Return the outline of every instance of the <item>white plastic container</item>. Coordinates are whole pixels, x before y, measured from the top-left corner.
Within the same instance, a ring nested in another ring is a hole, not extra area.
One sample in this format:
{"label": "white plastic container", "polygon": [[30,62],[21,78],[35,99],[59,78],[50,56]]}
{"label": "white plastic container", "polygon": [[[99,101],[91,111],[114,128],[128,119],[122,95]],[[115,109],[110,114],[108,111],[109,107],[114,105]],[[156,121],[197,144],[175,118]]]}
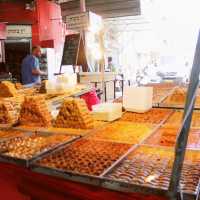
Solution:
{"label": "white plastic container", "polygon": [[75,74],[68,74],[67,73],[57,76],[57,80],[55,81],[59,84],[62,84],[60,83],[64,84],[69,87],[70,86],[72,87],[76,85],[77,83],[77,74],[73,73]]}
{"label": "white plastic container", "polygon": [[55,80],[53,81],[48,81],[47,86],[46,84],[47,94],[59,94],[68,93],[74,90],[76,86],[77,82],[77,75],[75,74],[65,74],[57,76]]}
{"label": "white plastic container", "polygon": [[132,86],[128,87],[128,86],[124,88],[123,101],[123,107],[128,111],[134,112],[143,113],[147,111],[152,108],[153,96],[153,87],[134,87]]}
{"label": "white plastic container", "polygon": [[122,104],[120,103],[103,103],[96,105],[92,106],[93,111],[92,113],[95,120],[104,121],[113,121],[117,119],[121,118],[122,114]]}

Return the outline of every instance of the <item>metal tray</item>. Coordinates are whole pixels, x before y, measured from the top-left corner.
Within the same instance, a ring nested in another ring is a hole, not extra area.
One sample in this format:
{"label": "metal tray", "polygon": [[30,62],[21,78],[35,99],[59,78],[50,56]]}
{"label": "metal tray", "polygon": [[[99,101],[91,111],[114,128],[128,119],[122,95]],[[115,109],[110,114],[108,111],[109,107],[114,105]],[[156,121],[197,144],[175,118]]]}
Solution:
{"label": "metal tray", "polygon": [[[104,170],[104,172],[100,175],[99,176],[91,175],[80,173],[75,172],[73,171],[67,170],[63,170],[55,168],[48,167],[37,164],[35,162],[43,158],[41,157],[39,157],[32,162],[30,168],[34,171],[43,173],[56,176],[69,180],[79,181],[84,183],[88,183],[87,181],[88,177],[89,179],[93,178],[96,179],[102,177],[105,173],[122,160],[131,152],[138,146],[136,145],[132,145],[126,153],[125,153],[108,168]],[[71,144],[65,144],[67,145],[63,145],[61,148],[57,149],[53,152],[50,153],[55,153],[70,145]]]}
{"label": "metal tray", "polygon": [[[100,132],[104,127],[100,127],[96,129],[92,132],[83,138],[90,140],[102,141],[107,142],[122,143],[126,144],[130,144],[134,145],[143,144],[146,140],[147,139],[157,132],[157,131],[163,124],[167,119],[165,120],[159,124],[155,125],[153,123],[152,128],[149,132],[149,134],[140,141],[135,143],[131,143],[127,142],[108,139],[101,139],[93,138],[93,134],[94,136],[95,134]],[[110,123],[108,124],[110,124],[114,123],[112,122]],[[138,124],[140,124],[139,122]]]}
{"label": "metal tray", "polygon": [[[31,163],[35,160],[39,158],[41,158],[46,155],[52,152],[57,149],[59,149],[66,145],[67,144],[71,143],[81,137],[76,136],[72,136],[72,138],[67,141],[54,146],[54,147],[49,148],[48,150],[44,150],[40,152],[40,153],[33,156],[32,158],[28,159],[24,159],[20,158],[12,157],[8,155],[5,155],[6,152],[4,152],[0,153],[0,162],[15,164],[27,167],[29,167]],[[39,133],[36,135],[44,137],[49,135],[51,134]]]}
{"label": "metal tray", "polygon": [[[145,122],[138,122],[130,121],[128,122],[137,123],[141,123],[148,124],[157,125],[164,124],[174,112],[175,110],[171,108],[167,109],[170,111],[159,123],[155,123]],[[164,109],[166,108],[162,108],[158,107],[160,108],[156,107],[151,108],[155,110],[158,109]],[[115,120],[118,121],[119,120],[120,121],[127,121],[125,120],[118,119],[118,120]],[[129,111],[128,111],[126,111],[122,114],[129,113]]]}
{"label": "metal tray", "polygon": [[[107,172],[103,174],[103,179],[104,181],[102,186],[108,189],[124,192],[138,192],[147,194],[164,195],[168,195],[168,190],[162,188],[146,186],[144,185],[136,184],[120,180],[113,179],[105,176],[110,173],[119,167],[120,164],[126,159],[129,154],[133,152],[133,151],[137,149],[135,147],[130,153],[114,166],[108,170],[107,171]],[[198,199],[200,195],[200,179],[199,177],[199,182],[197,188],[197,192],[187,192],[185,191],[180,193],[183,195],[183,199],[193,200],[198,200]],[[138,145],[138,148],[143,147],[151,147],[165,149],[166,151],[171,150],[169,151],[173,151],[173,147],[161,147],[150,145],[145,145],[147,144],[143,145]],[[194,152],[196,151],[194,150],[190,150]]]}

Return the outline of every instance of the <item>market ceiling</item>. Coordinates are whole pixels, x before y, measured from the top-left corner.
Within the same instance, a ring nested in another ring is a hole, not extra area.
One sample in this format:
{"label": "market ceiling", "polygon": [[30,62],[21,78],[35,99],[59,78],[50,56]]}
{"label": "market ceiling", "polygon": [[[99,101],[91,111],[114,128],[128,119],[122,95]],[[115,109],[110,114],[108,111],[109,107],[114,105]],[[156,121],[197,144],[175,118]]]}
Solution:
{"label": "market ceiling", "polygon": [[[141,11],[140,4],[140,0],[86,0],[86,9],[102,16],[105,18],[118,17],[127,16],[131,16],[140,15]],[[62,9],[62,13],[63,17],[67,16],[68,15],[76,14],[80,12],[80,0],[59,0],[56,2],[60,3]]]}
{"label": "market ceiling", "polygon": [[[127,16],[133,16],[140,15],[141,11],[140,0],[86,0],[86,7],[87,11],[91,11],[105,18],[109,18]],[[63,17],[74,14],[80,13],[80,0],[49,0],[61,4],[62,14]],[[3,2],[20,2],[29,3],[33,1],[34,0],[0,0],[1,4]]]}

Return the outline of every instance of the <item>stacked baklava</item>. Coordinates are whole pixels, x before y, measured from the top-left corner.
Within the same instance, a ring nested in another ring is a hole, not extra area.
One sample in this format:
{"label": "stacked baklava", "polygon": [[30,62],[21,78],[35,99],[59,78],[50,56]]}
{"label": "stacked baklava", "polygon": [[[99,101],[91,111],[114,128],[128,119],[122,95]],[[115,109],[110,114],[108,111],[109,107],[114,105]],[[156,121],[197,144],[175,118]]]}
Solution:
{"label": "stacked baklava", "polygon": [[22,106],[19,119],[20,124],[23,125],[33,126],[40,127],[47,127],[51,126],[51,122],[52,118],[45,101],[44,97],[42,95],[39,95],[35,96],[31,96],[25,97],[25,99],[22,105]]}
{"label": "stacked baklava", "polygon": [[64,128],[75,128],[86,129],[90,129],[94,127],[94,122],[92,117],[90,113],[84,100],[80,99],[77,99],[69,98],[65,100],[62,106],[55,122],[55,127]]}
{"label": "stacked baklava", "polygon": [[0,97],[13,97],[17,95],[17,89],[16,89],[14,84],[8,81],[2,81],[0,84]]}
{"label": "stacked baklava", "polygon": [[2,100],[1,102],[0,100],[0,124],[13,124],[17,122],[18,118],[18,113],[14,106],[13,106],[11,102]]}

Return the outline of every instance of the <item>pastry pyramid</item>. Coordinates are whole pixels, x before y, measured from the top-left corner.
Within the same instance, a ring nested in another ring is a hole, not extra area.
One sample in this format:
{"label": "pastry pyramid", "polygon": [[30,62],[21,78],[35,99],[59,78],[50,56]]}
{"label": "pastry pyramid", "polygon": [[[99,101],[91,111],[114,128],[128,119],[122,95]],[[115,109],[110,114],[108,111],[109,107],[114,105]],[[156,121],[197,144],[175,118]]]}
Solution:
{"label": "pastry pyramid", "polygon": [[0,101],[0,124],[13,124],[17,122],[19,114],[11,102],[7,101],[3,100],[5,101]]}
{"label": "pastry pyramid", "polygon": [[94,127],[93,120],[93,119],[90,113],[84,100],[82,99],[77,99],[69,98],[64,101],[56,120],[55,125],[56,127],[63,128],[75,128],[86,129],[90,129]]}
{"label": "pastry pyramid", "polygon": [[0,97],[13,97],[17,95],[17,89],[16,89],[14,84],[8,81],[2,81],[0,84]]}
{"label": "pastry pyramid", "polygon": [[45,101],[44,96],[40,95],[36,95],[38,96],[31,96],[25,97],[21,110],[19,120],[20,124],[24,125],[40,127],[47,127],[51,126],[51,122],[52,118]]}

